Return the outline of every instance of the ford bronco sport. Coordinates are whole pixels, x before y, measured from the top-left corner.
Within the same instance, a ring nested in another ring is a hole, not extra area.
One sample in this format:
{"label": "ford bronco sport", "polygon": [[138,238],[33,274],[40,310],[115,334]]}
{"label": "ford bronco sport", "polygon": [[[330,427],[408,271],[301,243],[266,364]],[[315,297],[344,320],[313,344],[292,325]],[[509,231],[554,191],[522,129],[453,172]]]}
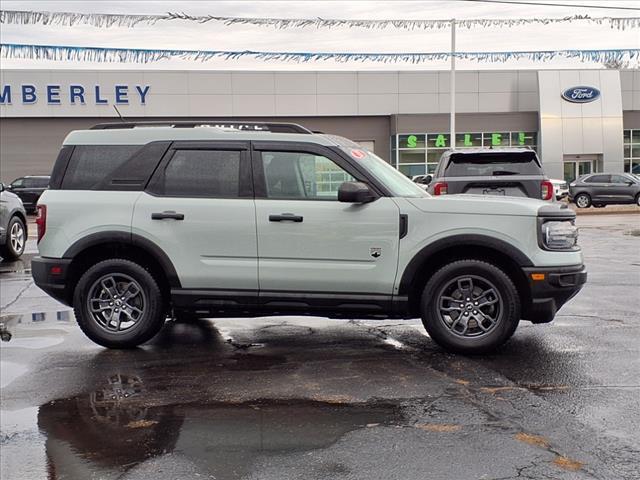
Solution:
{"label": "ford bronco sport", "polygon": [[468,353],[487,352],[507,341],[522,318],[539,324],[551,321],[559,308],[587,281],[572,210],[535,199],[464,195],[433,197],[374,154],[344,138],[312,132],[295,124],[212,124],[177,122],[170,124],[107,124],[68,134],[53,169],[49,188],[39,200],[37,223],[40,256],[32,260],[32,272],[37,285],[64,304],[72,306],[82,331],[96,343],[113,348],[134,347],[154,337],[169,316],[239,317],[288,314],[325,316],[335,318],[421,318],[431,338],[448,350]]}

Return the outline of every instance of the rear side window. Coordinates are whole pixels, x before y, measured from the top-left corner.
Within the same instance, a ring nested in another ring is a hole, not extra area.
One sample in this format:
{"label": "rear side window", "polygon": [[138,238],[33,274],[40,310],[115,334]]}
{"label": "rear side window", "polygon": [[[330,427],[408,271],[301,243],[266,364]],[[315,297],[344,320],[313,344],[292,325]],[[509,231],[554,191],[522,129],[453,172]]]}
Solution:
{"label": "rear side window", "polygon": [[49,179],[47,178],[33,178],[35,179],[31,179],[33,188],[45,188],[47,187],[49,183]]}
{"label": "rear side window", "polygon": [[240,163],[241,151],[213,150],[176,150],[152,190],[159,195],[197,197],[218,197],[235,198],[239,197],[240,181]]}
{"label": "rear side window", "polygon": [[140,149],[141,145],[79,145],[74,148],[62,181],[62,189],[81,190],[89,189],[122,164],[131,157],[133,153]]}
{"label": "rear side window", "polygon": [[454,153],[450,155],[448,164],[443,175],[449,177],[480,176],[525,175],[542,175],[542,170],[534,152],[502,153],[490,153],[458,154]]}

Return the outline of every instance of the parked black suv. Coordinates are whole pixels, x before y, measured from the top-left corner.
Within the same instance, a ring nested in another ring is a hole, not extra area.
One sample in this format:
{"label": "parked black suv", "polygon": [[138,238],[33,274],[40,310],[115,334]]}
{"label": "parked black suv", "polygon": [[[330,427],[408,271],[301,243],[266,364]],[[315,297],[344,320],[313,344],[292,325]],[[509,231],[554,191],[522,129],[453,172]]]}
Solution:
{"label": "parked black suv", "polygon": [[624,173],[616,174],[598,173],[583,176],[571,183],[569,187],[570,192],[568,197],[580,208],[586,208],[592,205],[598,207],[610,204],[627,204],[634,203],[640,206],[640,181],[636,175]]}
{"label": "parked black suv", "polygon": [[431,194],[435,195],[452,194],[471,194],[528,197],[545,200],[551,200],[554,193],[553,185],[545,175],[535,151],[528,149],[513,149],[475,149],[453,150],[445,152],[442,156],[427,190]]}
{"label": "parked black suv", "polygon": [[44,191],[48,188],[50,177],[42,175],[43,176],[26,176],[15,179],[10,185],[6,185],[7,190],[17,195],[22,201],[25,208],[28,213],[35,213],[38,200]]}

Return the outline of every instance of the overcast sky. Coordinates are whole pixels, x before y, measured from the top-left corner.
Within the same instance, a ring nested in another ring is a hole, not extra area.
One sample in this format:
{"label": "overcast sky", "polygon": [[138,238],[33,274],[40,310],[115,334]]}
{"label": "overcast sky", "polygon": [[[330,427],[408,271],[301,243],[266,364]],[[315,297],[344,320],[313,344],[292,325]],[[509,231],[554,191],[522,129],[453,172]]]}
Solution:
{"label": "overcast sky", "polygon": [[[71,27],[34,25],[1,25],[0,38],[3,43],[16,43],[83,46],[179,49],[354,52],[436,52],[449,50],[450,35],[448,31],[422,30],[339,28],[276,29],[272,27],[246,26],[225,26],[219,23],[198,24],[187,21],[171,21],[153,25],[141,24],[133,28],[98,28],[84,25]],[[576,7],[562,7],[492,4],[461,1],[256,1],[54,1],[24,1],[2,0],[2,10],[19,10],[162,14],[169,11],[200,15],[303,18],[402,19],[560,17],[579,14],[595,16],[640,16],[640,11],[582,9],[579,4],[634,7],[640,8],[640,0],[614,1],[580,0],[555,0],[559,3],[575,3]],[[547,26],[534,25],[510,28],[474,29],[458,28],[457,49],[461,51],[488,51],[640,48],[640,31],[630,29],[621,31],[587,22],[576,22]],[[324,69],[373,70],[396,69],[447,69],[448,62],[430,62],[417,65],[349,62],[345,64],[328,61],[306,63],[263,61],[248,59],[228,61],[220,59],[204,62],[169,60],[149,64],[119,63],[102,64],[2,59],[2,68],[82,68],[207,69],[276,69],[295,70]],[[597,66],[564,59],[538,63],[519,61],[491,64],[468,61],[458,63],[459,69],[555,68]]]}

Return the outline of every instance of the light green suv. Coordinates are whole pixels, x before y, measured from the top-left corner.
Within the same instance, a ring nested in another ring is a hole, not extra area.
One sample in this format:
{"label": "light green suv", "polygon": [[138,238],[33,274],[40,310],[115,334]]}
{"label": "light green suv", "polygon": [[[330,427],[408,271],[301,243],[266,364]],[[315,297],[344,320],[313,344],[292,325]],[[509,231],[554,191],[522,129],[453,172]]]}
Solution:
{"label": "light green suv", "polygon": [[53,170],[49,188],[39,200],[37,224],[40,256],[31,261],[35,283],[63,303],[73,306],[81,329],[95,342],[113,348],[133,347],[150,339],[160,330],[168,316],[234,317],[293,314],[348,318],[421,318],[431,338],[446,349],[468,353],[486,352],[500,345],[513,334],[521,318],[540,324],[551,321],[559,308],[580,290],[586,278],[572,210],[533,199],[469,195],[431,196],[377,156],[345,138],[315,133],[295,124],[225,122],[221,124],[178,122],[171,124],[108,124],[68,134]]}

